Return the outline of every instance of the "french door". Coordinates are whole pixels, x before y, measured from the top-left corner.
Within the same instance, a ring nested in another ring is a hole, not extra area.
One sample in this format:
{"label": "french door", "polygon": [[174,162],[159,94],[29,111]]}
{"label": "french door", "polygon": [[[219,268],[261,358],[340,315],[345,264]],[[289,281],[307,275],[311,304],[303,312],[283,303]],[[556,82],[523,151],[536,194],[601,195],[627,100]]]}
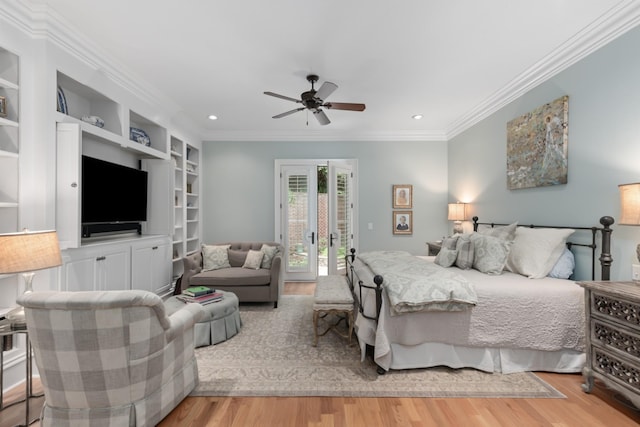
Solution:
{"label": "french door", "polygon": [[[285,281],[314,281],[319,274],[337,274],[345,269],[344,255],[355,245],[354,220],[355,203],[354,176],[355,160],[344,161],[312,160],[276,160],[276,239],[282,243],[285,249],[283,260]],[[318,209],[318,167],[327,168],[327,204]],[[319,230],[319,216],[322,222],[327,219],[327,230]],[[319,254],[322,262],[319,268]]]}

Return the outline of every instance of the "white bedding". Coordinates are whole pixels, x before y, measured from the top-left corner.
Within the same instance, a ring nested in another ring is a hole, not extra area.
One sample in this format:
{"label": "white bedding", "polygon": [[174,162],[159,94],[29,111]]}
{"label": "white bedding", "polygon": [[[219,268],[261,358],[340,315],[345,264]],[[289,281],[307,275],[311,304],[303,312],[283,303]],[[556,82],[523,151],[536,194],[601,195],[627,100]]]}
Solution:
{"label": "white bedding", "polygon": [[[478,299],[477,305],[470,310],[462,312],[423,312],[389,316],[388,300],[384,291],[380,318],[377,323],[359,314],[356,323],[357,335],[364,355],[366,344],[375,346],[374,361],[384,369],[399,369],[445,365],[456,368],[466,366],[489,371],[512,372],[527,370],[545,370],[559,372],[579,372],[584,362],[584,292],[574,281],[550,278],[532,279],[505,271],[502,275],[486,275],[475,270],[455,270],[474,284]],[[375,316],[375,293],[368,290],[362,294],[366,314]],[[372,273],[357,259],[354,265],[361,280],[372,284]],[[420,257],[431,263],[434,258]],[[356,285],[356,297],[360,296]]]}

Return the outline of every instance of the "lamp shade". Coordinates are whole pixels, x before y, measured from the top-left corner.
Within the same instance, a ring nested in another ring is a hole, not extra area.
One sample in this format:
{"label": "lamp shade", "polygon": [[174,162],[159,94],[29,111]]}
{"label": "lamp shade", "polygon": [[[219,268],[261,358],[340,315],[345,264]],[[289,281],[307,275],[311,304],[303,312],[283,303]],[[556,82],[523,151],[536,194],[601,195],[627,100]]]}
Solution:
{"label": "lamp shade", "polygon": [[448,220],[455,221],[462,221],[466,220],[466,203],[449,203],[448,206]]}
{"label": "lamp shade", "polygon": [[640,183],[633,183],[629,184],[625,184],[619,185],[619,189],[621,206],[621,216],[619,224],[626,225],[640,225]]}
{"label": "lamp shade", "polygon": [[8,274],[34,271],[53,267],[61,265],[61,257],[57,235],[56,231],[40,231],[36,232],[25,232],[4,234],[0,234],[0,274]]}

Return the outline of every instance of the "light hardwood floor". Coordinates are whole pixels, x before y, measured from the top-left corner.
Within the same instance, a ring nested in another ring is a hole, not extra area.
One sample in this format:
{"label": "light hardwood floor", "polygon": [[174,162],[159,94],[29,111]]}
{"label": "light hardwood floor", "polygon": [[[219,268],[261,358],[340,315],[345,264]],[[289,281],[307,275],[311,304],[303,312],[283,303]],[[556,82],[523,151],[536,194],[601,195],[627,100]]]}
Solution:
{"label": "light hardwood floor", "polygon": [[[582,376],[577,374],[538,373],[540,377],[566,395],[568,399],[478,399],[456,398],[321,398],[317,397],[299,398],[188,397],[170,414],[161,422],[160,427],[179,426],[232,426],[236,427],[253,426],[329,427],[338,426],[370,427],[379,426],[421,426],[488,426],[492,427],[505,426],[527,427],[531,426],[612,427],[640,426],[640,412],[617,395],[598,383],[590,395],[581,391]],[[24,406],[18,405],[0,413],[0,426],[12,425],[23,422]],[[286,283],[285,294],[313,294],[314,284]],[[14,400],[21,390],[14,390],[6,398]],[[18,413],[9,419],[9,411]]]}

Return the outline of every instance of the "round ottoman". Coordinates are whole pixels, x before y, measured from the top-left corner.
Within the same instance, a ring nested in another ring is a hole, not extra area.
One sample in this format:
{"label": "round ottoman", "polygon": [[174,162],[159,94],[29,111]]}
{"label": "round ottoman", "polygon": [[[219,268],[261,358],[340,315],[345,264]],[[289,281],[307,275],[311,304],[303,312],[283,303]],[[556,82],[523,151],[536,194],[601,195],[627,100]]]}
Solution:
{"label": "round ottoman", "polygon": [[[239,301],[235,293],[217,290],[224,295],[222,300],[202,306],[207,314],[207,316],[194,325],[194,339],[195,347],[205,346],[219,343],[227,340],[236,335],[240,331],[242,324],[239,309]],[[173,295],[164,302],[166,314],[170,315],[186,304]]]}

